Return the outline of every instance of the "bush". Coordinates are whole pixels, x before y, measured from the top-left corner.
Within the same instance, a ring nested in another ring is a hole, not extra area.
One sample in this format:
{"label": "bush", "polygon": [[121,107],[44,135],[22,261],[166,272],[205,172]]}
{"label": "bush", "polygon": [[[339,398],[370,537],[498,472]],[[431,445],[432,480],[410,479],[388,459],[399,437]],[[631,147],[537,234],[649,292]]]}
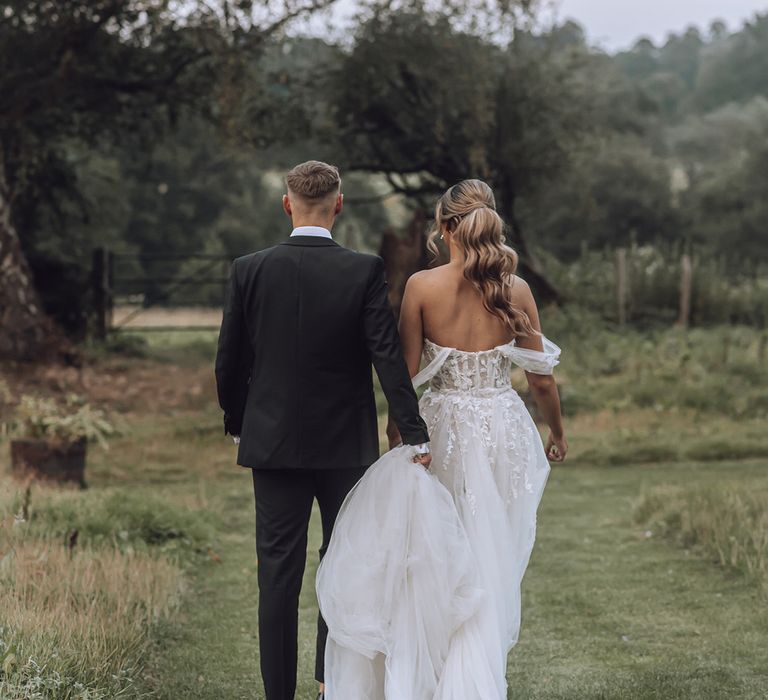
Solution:
{"label": "bush", "polygon": [[103,449],[107,447],[107,439],[116,433],[116,429],[107,419],[103,411],[95,408],[76,395],[68,395],[65,401],[59,403],[55,399],[23,395],[16,410],[16,417],[11,430],[21,438],[39,439],[66,442],[75,442],[79,440],[96,441]]}
{"label": "bush", "polygon": [[39,538],[62,540],[76,530],[79,542],[85,545],[110,545],[123,550],[155,548],[165,552],[185,552],[206,551],[211,544],[211,523],[207,514],[187,509],[144,493],[128,493],[123,491],[103,494],[67,492],[56,494],[52,493],[39,499],[33,499],[29,525],[30,533]]}

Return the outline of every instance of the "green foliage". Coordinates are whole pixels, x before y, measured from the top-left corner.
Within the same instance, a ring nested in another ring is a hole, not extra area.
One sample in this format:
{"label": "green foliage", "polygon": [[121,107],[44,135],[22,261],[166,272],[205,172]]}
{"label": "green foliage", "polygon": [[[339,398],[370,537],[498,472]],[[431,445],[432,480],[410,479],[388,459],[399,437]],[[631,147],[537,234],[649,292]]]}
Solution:
{"label": "green foliage", "polygon": [[[722,25],[670,35],[662,46],[641,38],[632,49],[613,56],[591,49],[582,27],[572,22],[536,31],[516,23],[522,12],[536,13],[537,2],[370,3],[350,35],[338,43],[281,33],[284,20],[317,3],[267,3],[277,22],[262,24],[249,3],[188,3],[184,12],[157,0],[54,4],[19,0],[1,5],[6,20],[0,28],[0,141],[5,145],[0,173],[13,205],[12,214],[46,308],[77,335],[86,332],[92,247],[105,246],[140,255],[187,252],[233,256],[273,244],[286,234],[288,223],[278,201],[283,187],[278,172],[311,155],[342,165],[348,204],[336,230],[343,245],[376,251],[383,230],[403,227],[403,211],[431,208],[436,194],[459,179],[476,175],[490,181],[523,263],[522,271],[543,300],[556,298],[555,290],[604,316],[612,316],[609,265],[595,251],[637,245],[698,255],[694,323],[762,323],[764,265],[768,262],[766,137],[768,126],[765,79],[767,15],[758,15],[740,31],[729,34]],[[120,273],[138,280],[129,291],[145,303],[221,303],[219,287],[173,289],[152,277],[189,276],[196,264],[145,258],[123,262]],[[630,320],[634,323],[671,322],[676,316],[674,263],[661,262],[652,274],[631,277]],[[571,272],[545,256],[546,278],[535,247],[574,267]],[[590,261],[602,275],[586,270]]]}
{"label": "green foliage", "polygon": [[339,128],[338,141],[350,169],[386,174],[392,192],[402,194],[416,207],[430,211],[436,196],[452,184],[469,177],[485,178],[494,188],[497,209],[509,224],[509,237],[521,256],[521,268],[526,278],[543,299],[551,300],[558,296],[551,283],[543,277],[530,250],[517,210],[520,196],[537,191],[567,167],[570,152],[593,128],[593,95],[584,90],[583,66],[589,62],[581,33],[571,25],[540,35],[517,28],[507,46],[493,42],[471,25],[454,22],[450,14],[426,11],[420,2],[410,8],[377,12],[360,25],[351,51],[341,63],[334,85]]}
{"label": "green foliage", "polygon": [[[211,223],[225,206],[231,210],[243,201],[243,159],[215,155],[222,143],[205,134],[184,127],[204,117],[220,124],[224,133],[237,116],[261,67],[257,61],[271,35],[278,32],[287,21],[330,4],[330,0],[262,3],[260,12],[249,2],[188,2],[182,7],[159,0],[44,2],[13,0],[0,3],[0,94],[0,199],[12,203],[10,214],[36,277],[44,308],[80,338],[87,326],[88,276],[91,248],[95,245],[125,244],[152,249],[200,249],[209,244]],[[269,123],[274,111],[262,101],[262,115],[251,109],[246,113],[254,131],[285,130],[285,120]],[[176,148],[161,138],[179,125],[181,134]],[[146,157],[159,143],[171,147],[154,159]]]}
{"label": "green foliage", "polygon": [[[545,334],[566,348],[561,366],[564,381],[561,391],[564,410],[569,415],[591,410],[611,410],[619,413],[636,407],[660,411],[690,411],[703,415],[750,419],[768,417],[768,403],[764,389],[768,380],[765,358],[767,339],[765,333],[746,327],[723,327],[689,330],[657,328],[644,331],[617,328],[594,316],[583,312],[579,305],[544,311],[542,322]],[[745,456],[766,454],[758,433],[741,450],[735,445],[736,452]],[[693,457],[694,453],[681,452],[682,445],[656,445],[666,456]],[[603,455],[598,459],[612,461]]]}
{"label": "green foliage", "polygon": [[62,404],[54,399],[23,395],[16,410],[16,417],[11,430],[20,437],[58,441],[69,443],[80,440],[95,441],[105,450],[108,446],[108,438],[116,434],[116,429],[106,418],[104,411],[93,407],[82,399],[74,395],[67,396]]}
{"label": "green foliage", "polygon": [[713,46],[707,51],[702,52],[700,69],[696,80],[695,103],[700,109],[707,110],[731,102],[744,102],[756,95],[768,96],[768,87],[764,78],[768,72],[768,13],[756,14],[741,30],[728,37],[716,38]]}
{"label": "green foliage", "polygon": [[[738,275],[730,272],[725,259],[716,259],[710,254],[692,256],[692,321],[695,325],[742,324],[765,329],[768,304],[768,284],[765,267],[753,266],[752,273]],[[630,245],[626,251],[626,312],[628,321],[635,326],[643,327],[674,324],[679,314],[681,275],[681,248],[674,246],[647,246]],[[617,264],[615,252],[610,250],[591,250],[584,246],[577,258],[566,264],[545,251],[539,252],[547,272],[556,282],[567,302],[610,322],[618,322],[617,281]]]}
{"label": "green foliage", "polygon": [[640,140],[614,137],[585,143],[572,157],[569,169],[536,195],[524,201],[521,213],[527,227],[536,233],[536,246],[550,251],[564,261],[570,262],[586,248],[595,249],[680,240],[684,232],[681,228],[680,214],[673,201],[669,163]]}

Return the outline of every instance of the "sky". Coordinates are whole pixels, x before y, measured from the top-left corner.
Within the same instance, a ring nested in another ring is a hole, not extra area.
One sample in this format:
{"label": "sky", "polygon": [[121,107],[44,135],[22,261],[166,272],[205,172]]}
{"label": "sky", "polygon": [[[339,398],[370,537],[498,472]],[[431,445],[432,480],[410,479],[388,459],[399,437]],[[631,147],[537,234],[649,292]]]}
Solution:
{"label": "sky", "polygon": [[[585,27],[590,43],[611,52],[631,47],[640,36],[650,36],[657,44],[663,42],[669,32],[682,33],[689,25],[695,25],[705,32],[714,19],[723,19],[731,31],[739,29],[744,21],[758,12],[768,13],[768,0],[542,0],[549,8],[542,18],[574,19]],[[353,13],[357,3],[353,0],[337,0],[333,9],[331,23],[337,30],[343,19]],[[310,21],[316,33],[323,33],[322,24]]]}
{"label": "sky", "polygon": [[608,50],[629,48],[639,36],[646,35],[651,37],[655,43],[662,42],[670,31],[679,33],[692,24],[706,30],[713,19],[723,19],[731,30],[739,29],[745,19],[749,19],[757,12],[768,12],[768,0],[645,0],[641,1],[603,0],[560,0],[554,4],[560,8],[556,10],[559,19],[573,18],[585,27],[591,43],[598,45]]}

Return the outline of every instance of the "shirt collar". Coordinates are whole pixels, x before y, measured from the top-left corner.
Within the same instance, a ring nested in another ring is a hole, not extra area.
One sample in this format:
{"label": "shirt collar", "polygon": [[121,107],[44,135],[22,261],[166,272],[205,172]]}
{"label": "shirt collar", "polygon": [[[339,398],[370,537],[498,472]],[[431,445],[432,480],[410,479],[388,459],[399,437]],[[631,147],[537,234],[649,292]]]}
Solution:
{"label": "shirt collar", "polygon": [[331,232],[326,228],[318,226],[299,226],[301,227],[294,228],[291,234],[291,237],[298,236],[314,236],[332,239]]}

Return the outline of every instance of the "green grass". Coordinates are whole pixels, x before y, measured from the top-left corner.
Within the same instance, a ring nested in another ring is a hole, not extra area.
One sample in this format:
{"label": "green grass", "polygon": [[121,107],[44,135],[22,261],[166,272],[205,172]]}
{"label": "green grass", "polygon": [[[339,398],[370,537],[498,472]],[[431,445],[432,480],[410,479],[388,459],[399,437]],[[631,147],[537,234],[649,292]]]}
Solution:
{"label": "green grass", "polygon": [[743,579],[717,567],[712,562],[681,550],[633,520],[633,507],[639,493],[653,484],[683,485],[695,480],[714,489],[726,477],[738,477],[755,488],[768,489],[764,462],[689,464],[626,465],[612,470],[561,467],[554,470],[540,512],[538,540],[524,584],[522,640],[510,657],[510,697],[523,699],[586,698],[763,698],[768,687],[768,615],[758,590]]}
{"label": "green grass", "polygon": [[[567,420],[572,452],[567,465],[554,468],[540,509],[538,539],[523,587],[523,621],[520,642],[509,657],[509,697],[518,700],[755,700],[768,697],[768,608],[762,586],[706,546],[698,528],[695,542],[676,527],[703,509],[718,515],[723,533],[735,534],[733,492],[743,500],[753,493],[758,515],[768,489],[768,467],[759,394],[765,375],[758,357],[758,335],[739,329],[726,344],[724,331],[696,332],[686,337],[675,331],[621,335],[604,328],[573,330],[574,319],[545,319],[548,334],[566,349],[560,374],[579,407]],[[108,360],[130,379],[136,367],[155,362],[186,368],[167,382],[194,376],[203,391],[156,406],[145,404],[124,416],[130,431],[115,439],[109,452],[92,451],[87,476],[93,494],[115,499],[116,525],[140,544],[163,532],[155,549],[184,538],[208,553],[189,561],[185,596],[177,615],[156,625],[152,652],[141,685],[147,697],[169,700],[263,699],[258,663],[256,570],[252,487],[249,473],[235,465],[235,447],[223,436],[209,371],[199,372],[201,361],[210,362],[211,340],[202,338],[188,353],[183,346],[149,349],[145,357]],[[319,542],[318,519],[314,513],[300,615],[300,665],[297,699],[314,698],[315,575]],[[97,541],[106,514],[95,510],[81,525]],[[126,495],[125,510],[144,512],[137,526],[120,510],[119,495]],[[754,527],[741,517],[740,533],[751,534]],[[690,345],[691,359],[682,362],[678,351]],[[690,397],[699,391],[705,397],[692,407]],[[177,525],[169,531],[163,524],[169,517]],[[707,373],[714,375],[700,386],[696,383]],[[53,531],[61,533],[69,515]]]}
{"label": "green grass", "polygon": [[[648,526],[635,521],[633,513],[641,493],[661,483],[676,488],[695,481],[714,490],[725,480],[738,480],[756,490],[768,490],[767,462],[753,460],[721,462],[671,462],[641,465],[628,463],[611,467],[566,466],[554,469],[540,512],[538,541],[524,585],[522,640],[511,654],[509,666],[510,697],[522,700],[673,698],[764,698],[768,680],[768,617],[759,589],[705,557],[680,549],[657,531],[647,537]],[[187,463],[187,478],[180,482],[174,472],[159,480],[157,468],[133,476],[141,486],[145,477],[158,494],[205,503],[205,507],[219,514],[215,548],[220,561],[206,561],[196,572],[179,618],[163,625],[146,683],[157,698],[263,698],[259,677],[256,629],[257,601],[251,484],[248,473],[233,466],[233,450],[220,436],[190,430],[197,416],[188,413],[136,428],[153,436],[141,442],[161,461],[163,445],[153,443],[162,434],[193,433],[194,452]],[[314,615],[313,582],[317,564],[318,529],[315,517],[302,596],[298,698],[313,697]]]}
{"label": "green grass", "polygon": [[27,534],[32,537],[62,541],[73,532],[77,532],[79,544],[87,546],[111,546],[122,550],[135,549],[147,550],[154,549],[161,552],[183,554],[206,551],[211,545],[213,516],[210,512],[180,506],[159,497],[147,490],[105,489],[95,497],[90,493],[79,493],[68,491],[61,493],[47,492],[40,498],[35,497],[31,505]]}

